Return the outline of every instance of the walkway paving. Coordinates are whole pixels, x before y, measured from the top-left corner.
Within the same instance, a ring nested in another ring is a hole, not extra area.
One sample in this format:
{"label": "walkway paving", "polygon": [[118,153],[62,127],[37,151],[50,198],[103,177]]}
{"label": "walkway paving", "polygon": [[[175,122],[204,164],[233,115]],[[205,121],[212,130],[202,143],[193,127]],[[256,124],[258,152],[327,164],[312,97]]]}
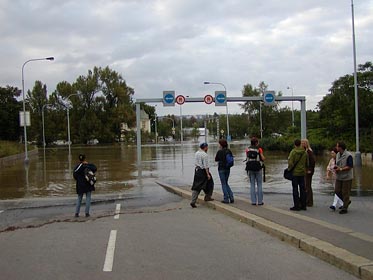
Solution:
{"label": "walkway paving", "polygon": [[[366,200],[354,207],[360,207],[358,213],[343,215],[329,211],[327,207],[328,203],[324,198],[322,207],[318,207],[308,208],[308,210],[294,213],[288,210],[291,205],[288,199],[288,207],[281,203],[266,203],[262,206],[253,206],[250,201],[246,198],[235,196],[235,203],[226,205],[220,202],[222,199],[222,194],[218,192],[214,192],[215,201],[207,202],[203,202],[203,196],[200,197],[198,202],[200,206],[204,205],[231,216],[253,227],[263,231],[304,251],[344,270],[362,279],[373,279],[373,245],[372,222],[373,220],[371,216],[373,203],[371,198]],[[190,186],[175,186],[162,182],[156,182],[169,191],[179,195],[187,199],[191,198]],[[331,201],[331,198],[327,197],[326,199]]]}

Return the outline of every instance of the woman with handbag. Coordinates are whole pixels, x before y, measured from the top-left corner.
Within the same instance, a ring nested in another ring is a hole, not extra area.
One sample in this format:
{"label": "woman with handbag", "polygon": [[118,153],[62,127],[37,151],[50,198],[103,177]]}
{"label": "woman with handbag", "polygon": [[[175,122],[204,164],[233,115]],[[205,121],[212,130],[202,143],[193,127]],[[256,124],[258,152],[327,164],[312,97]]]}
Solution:
{"label": "woman with handbag", "polygon": [[288,159],[288,170],[292,170],[293,177],[292,180],[292,184],[293,200],[294,206],[290,208],[291,211],[295,211],[306,210],[306,200],[305,183],[305,179],[307,159],[307,154],[305,150],[301,146],[301,140],[297,139],[293,142],[295,146],[290,153]]}

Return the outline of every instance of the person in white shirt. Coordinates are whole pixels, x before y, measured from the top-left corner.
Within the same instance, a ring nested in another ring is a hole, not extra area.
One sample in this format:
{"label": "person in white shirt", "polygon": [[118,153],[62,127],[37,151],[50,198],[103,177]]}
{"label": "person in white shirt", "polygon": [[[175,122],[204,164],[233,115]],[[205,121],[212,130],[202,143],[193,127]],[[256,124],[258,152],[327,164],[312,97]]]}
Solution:
{"label": "person in white shirt", "polygon": [[208,150],[208,143],[202,143],[199,150],[195,154],[195,170],[193,183],[192,188],[192,199],[190,204],[192,208],[196,208],[196,202],[202,189],[205,194],[204,201],[211,201],[215,199],[211,198],[213,192],[214,184],[211,174],[209,171],[209,160],[207,152]]}

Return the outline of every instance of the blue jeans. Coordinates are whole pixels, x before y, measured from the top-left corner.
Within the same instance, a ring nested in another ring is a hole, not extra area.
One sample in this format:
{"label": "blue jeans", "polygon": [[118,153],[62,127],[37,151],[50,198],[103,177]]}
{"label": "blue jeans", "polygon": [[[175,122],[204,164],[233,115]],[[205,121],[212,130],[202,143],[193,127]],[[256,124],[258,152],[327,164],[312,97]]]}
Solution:
{"label": "blue jeans", "polygon": [[[263,198],[262,179],[262,170],[258,170],[260,171],[249,171],[248,173],[250,181],[250,188],[251,200],[252,204],[257,204],[255,203],[262,204],[263,204]],[[255,185],[257,186],[257,190],[255,189]]]}
{"label": "blue jeans", "polygon": [[226,169],[221,169],[223,170],[218,170],[219,176],[221,182],[224,199],[224,201],[229,202],[233,202],[234,200],[233,192],[232,191],[228,183],[228,181],[230,173],[230,169],[224,170]]}
{"label": "blue jeans", "polygon": [[[87,192],[86,194],[85,211],[86,214],[89,214],[91,201],[91,192]],[[79,214],[80,213],[80,209],[83,196],[83,194],[78,194],[78,196],[77,201],[75,214]]]}

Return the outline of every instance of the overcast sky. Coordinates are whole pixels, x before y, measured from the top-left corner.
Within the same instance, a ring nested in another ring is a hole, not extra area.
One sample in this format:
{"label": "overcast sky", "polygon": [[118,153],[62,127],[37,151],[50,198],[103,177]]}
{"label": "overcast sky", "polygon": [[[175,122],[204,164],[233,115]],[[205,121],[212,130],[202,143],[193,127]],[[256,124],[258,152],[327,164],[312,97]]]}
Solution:
{"label": "overcast sky", "polygon": [[[285,95],[291,95],[291,87],[295,96],[306,96],[306,109],[314,109],[319,101],[327,94],[332,82],[343,75],[353,73],[351,0],[213,0],[137,0],[79,0],[72,1],[22,0],[0,0],[0,32],[1,48],[0,86],[12,85],[21,88],[21,74],[22,64],[29,59],[51,56],[55,56],[55,62],[42,61],[28,63],[25,67],[25,90],[32,87],[35,80],[40,80],[47,85],[49,93],[53,92],[57,83],[65,80],[71,83],[80,75],[87,75],[87,71],[95,66],[108,67],[122,74],[128,85],[135,89],[134,98],[162,98],[162,90],[175,90],[177,94],[201,97],[223,89],[220,85],[203,85],[204,80],[225,84],[229,96],[239,97],[245,84],[257,85],[263,80],[271,90],[280,91]],[[373,0],[354,0],[357,64],[373,61]],[[189,103],[182,106],[183,114],[225,112],[224,108],[211,105]],[[157,109],[158,114],[179,114],[179,105],[171,108],[158,104]],[[237,104],[229,104],[229,110],[233,113],[239,113]]]}

